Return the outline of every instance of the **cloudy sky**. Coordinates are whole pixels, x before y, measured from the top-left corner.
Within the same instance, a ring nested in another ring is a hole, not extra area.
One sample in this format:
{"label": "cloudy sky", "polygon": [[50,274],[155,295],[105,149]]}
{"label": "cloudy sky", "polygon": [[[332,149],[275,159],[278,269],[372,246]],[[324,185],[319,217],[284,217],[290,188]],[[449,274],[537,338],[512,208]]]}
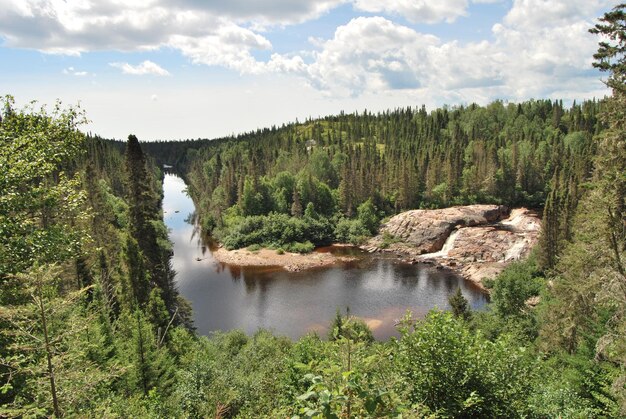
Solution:
{"label": "cloudy sky", "polygon": [[434,106],[489,102],[495,99],[514,101],[536,98],[560,98],[567,102],[606,95],[600,74],[590,67],[598,39],[587,32],[597,18],[620,1],[577,0],[0,0],[0,95],[12,94],[20,104],[34,99],[47,104],[59,99],[68,104],[81,103],[92,123],[85,129],[110,138],[123,138],[134,132],[141,140],[219,137],[304,118],[365,109],[375,111],[402,106]]}

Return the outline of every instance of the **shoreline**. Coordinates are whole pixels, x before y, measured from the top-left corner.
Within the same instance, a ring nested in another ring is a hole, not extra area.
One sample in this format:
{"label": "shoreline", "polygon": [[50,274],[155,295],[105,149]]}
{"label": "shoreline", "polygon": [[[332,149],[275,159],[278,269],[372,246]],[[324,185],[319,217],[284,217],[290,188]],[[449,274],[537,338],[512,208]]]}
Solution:
{"label": "shoreline", "polygon": [[[327,249],[328,247],[319,248],[310,253],[305,254],[286,252],[279,255],[276,250],[264,248],[252,252],[246,248],[228,250],[222,247],[212,250],[213,256],[217,262],[229,265],[235,265],[239,267],[274,267],[290,272],[299,272],[311,269],[329,267],[342,263],[356,261],[359,256],[336,255],[328,251],[318,251],[318,249]],[[497,273],[503,269],[502,264],[497,262],[491,263],[473,263],[447,264],[444,260],[428,259],[420,260],[414,257],[409,250],[397,248],[391,249],[380,249],[380,253],[394,254],[400,258],[403,263],[412,264],[420,263],[425,265],[429,265],[435,269],[449,269],[483,291],[488,292],[487,288],[483,285],[481,279],[491,273]],[[376,257],[376,252],[369,252],[363,247],[342,243],[331,244],[332,247],[357,247],[364,251],[364,257]]]}
{"label": "shoreline", "polygon": [[[250,251],[244,248],[233,250],[228,250],[222,247],[212,250],[213,257],[220,263],[237,265],[242,267],[255,266],[268,266],[278,267],[290,272],[298,272],[304,270],[315,268],[326,267],[342,262],[351,262],[358,258],[354,256],[343,256],[335,255],[329,252],[319,252],[315,251],[305,254],[286,252],[282,254],[278,254],[276,250],[264,248],[257,251]],[[340,244],[334,245],[340,247],[346,245]]]}

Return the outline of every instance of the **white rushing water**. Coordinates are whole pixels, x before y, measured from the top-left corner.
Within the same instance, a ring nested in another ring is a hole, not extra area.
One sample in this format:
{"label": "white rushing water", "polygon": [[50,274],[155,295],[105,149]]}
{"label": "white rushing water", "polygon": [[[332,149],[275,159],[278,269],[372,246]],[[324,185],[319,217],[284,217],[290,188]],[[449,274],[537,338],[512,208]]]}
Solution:
{"label": "white rushing water", "polygon": [[446,240],[441,250],[432,253],[421,255],[420,258],[428,259],[435,258],[444,258],[448,256],[449,251],[454,248],[454,243],[458,234],[461,229],[454,229]]}

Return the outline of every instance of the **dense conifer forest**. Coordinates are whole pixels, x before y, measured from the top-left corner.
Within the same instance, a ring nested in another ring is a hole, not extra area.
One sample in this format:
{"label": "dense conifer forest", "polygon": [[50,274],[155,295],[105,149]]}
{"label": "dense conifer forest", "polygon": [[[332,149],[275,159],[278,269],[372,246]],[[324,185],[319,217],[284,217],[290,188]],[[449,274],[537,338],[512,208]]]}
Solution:
{"label": "dense conifer forest", "polygon": [[[622,417],[626,415],[626,50],[625,4],[606,13],[592,32],[602,35],[594,65],[606,72],[611,97],[564,106],[560,101],[546,100],[443,108],[428,112],[423,108],[404,108],[378,114],[362,112],[309,120],[224,139],[142,143],[132,134],[124,144],[86,135],[80,131],[86,117],[78,108],[17,108],[12,97],[3,97],[0,124],[0,417],[429,417]],[[239,330],[200,337],[194,332],[189,304],[177,294],[171,260],[172,251],[161,211],[163,164],[170,164],[186,179],[204,228],[230,247],[261,245],[307,251],[313,246],[334,241],[359,242],[376,231],[380,219],[403,210],[471,203],[499,203],[542,208],[545,222],[541,242],[528,260],[511,264],[491,285],[491,302],[485,311],[472,312],[460,292],[450,297],[452,312],[433,311],[419,321],[407,314],[398,325],[400,337],[377,343],[363,321],[338,311],[328,336],[308,335],[295,341],[261,330],[249,337]],[[538,295],[538,305],[525,304]]]}
{"label": "dense conifer forest", "polygon": [[598,118],[604,106],[603,102],[587,101],[564,109],[561,101],[539,100],[517,104],[496,102],[484,107],[475,105],[438,109],[429,113],[424,109],[400,109],[374,115],[368,112],[338,115],[213,141],[150,143],[148,148],[158,161],[172,164],[184,173],[191,195],[198,204],[203,226],[233,249],[256,244],[282,246],[304,241],[319,245],[334,241],[358,243],[376,231],[379,219],[404,210],[418,208],[437,208],[460,204],[491,203],[540,208],[548,201],[550,212],[553,205],[564,206],[566,211],[553,216],[558,234],[567,237],[569,221],[560,217],[569,217],[581,194],[580,184],[589,177],[596,148],[592,137],[606,127]]}

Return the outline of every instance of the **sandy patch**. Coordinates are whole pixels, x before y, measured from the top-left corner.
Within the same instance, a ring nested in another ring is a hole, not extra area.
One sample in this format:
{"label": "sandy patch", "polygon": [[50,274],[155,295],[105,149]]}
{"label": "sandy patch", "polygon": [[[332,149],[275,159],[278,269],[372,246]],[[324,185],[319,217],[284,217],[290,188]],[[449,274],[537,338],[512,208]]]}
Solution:
{"label": "sandy patch", "polygon": [[243,266],[276,266],[284,268],[285,270],[295,272],[312,268],[330,266],[342,262],[347,262],[355,260],[355,257],[347,256],[336,256],[330,253],[325,253],[313,252],[308,254],[290,253],[279,254],[274,250],[266,249],[262,249],[258,251],[250,251],[246,249],[229,250],[220,248],[212,252],[214,258],[221,263],[232,264]]}

